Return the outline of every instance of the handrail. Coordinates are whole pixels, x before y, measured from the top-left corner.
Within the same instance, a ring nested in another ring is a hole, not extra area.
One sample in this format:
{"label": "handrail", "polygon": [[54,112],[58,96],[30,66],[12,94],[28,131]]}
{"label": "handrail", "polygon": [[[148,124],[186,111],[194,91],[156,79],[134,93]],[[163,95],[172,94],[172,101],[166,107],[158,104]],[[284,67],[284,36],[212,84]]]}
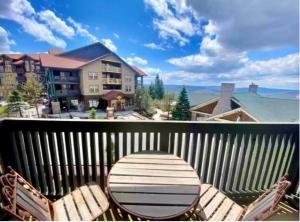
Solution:
{"label": "handrail", "polygon": [[144,150],[158,150],[171,153],[184,159],[195,168],[203,182],[213,184],[225,192],[233,194],[256,193],[261,192],[270,187],[280,177],[288,173],[295,184],[293,189],[297,189],[299,163],[298,159],[299,151],[299,123],[247,123],[243,122],[235,123],[204,122],[192,121],[150,121],[144,120],[138,121],[110,120],[63,120],[7,118],[1,121],[2,134],[0,135],[3,149],[0,151],[5,165],[11,165],[45,194],[60,195],[68,192],[79,185],[92,180],[99,182],[104,189],[106,176],[115,161],[127,154]]}

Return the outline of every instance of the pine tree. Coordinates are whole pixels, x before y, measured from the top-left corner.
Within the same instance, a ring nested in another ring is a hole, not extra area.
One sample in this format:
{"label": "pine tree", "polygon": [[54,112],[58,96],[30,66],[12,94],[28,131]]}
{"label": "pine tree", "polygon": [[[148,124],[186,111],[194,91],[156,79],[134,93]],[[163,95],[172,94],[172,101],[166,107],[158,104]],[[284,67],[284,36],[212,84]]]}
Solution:
{"label": "pine tree", "polygon": [[89,117],[87,118],[92,119],[96,119],[96,110],[97,109],[93,108],[89,111]]}
{"label": "pine tree", "polygon": [[155,100],[156,96],[155,88],[152,82],[149,87],[149,94],[153,100],[154,98]]}
{"label": "pine tree", "polygon": [[172,113],[172,118],[175,120],[190,120],[191,116],[190,110],[190,106],[187,92],[185,87],[183,87],[178,97],[176,105]]}
{"label": "pine tree", "polygon": [[9,114],[10,113],[15,112],[19,112],[20,117],[23,117],[22,112],[22,108],[23,110],[26,106],[26,102],[25,104],[22,94],[17,90],[13,90],[10,94],[8,98],[7,110]]}

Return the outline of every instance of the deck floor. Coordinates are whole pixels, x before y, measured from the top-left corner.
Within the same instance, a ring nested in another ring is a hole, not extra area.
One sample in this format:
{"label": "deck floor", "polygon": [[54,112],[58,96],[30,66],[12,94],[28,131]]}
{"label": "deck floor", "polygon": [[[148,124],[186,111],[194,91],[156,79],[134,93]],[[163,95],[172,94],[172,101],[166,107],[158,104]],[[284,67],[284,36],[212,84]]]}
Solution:
{"label": "deck floor", "polygon": [[[280,210],[275,214],[271,217],[266,220],[270,221],[299,221],[299,211],[296,209],[288,205],[288,203],[283,201],[279,204]],[[97,219],[100,221],[141,221],[141,219],[140,218],[134,217],[125,213],[121,213],[120,209],[114,208],[111,207],[106,213],[99,218]],[[196,216],[194,215],[187,220],[193,221],[197,221],[198,220]],[[182,218],[176,219],[177,220],[186,220],[186,217],[183,216]]]}

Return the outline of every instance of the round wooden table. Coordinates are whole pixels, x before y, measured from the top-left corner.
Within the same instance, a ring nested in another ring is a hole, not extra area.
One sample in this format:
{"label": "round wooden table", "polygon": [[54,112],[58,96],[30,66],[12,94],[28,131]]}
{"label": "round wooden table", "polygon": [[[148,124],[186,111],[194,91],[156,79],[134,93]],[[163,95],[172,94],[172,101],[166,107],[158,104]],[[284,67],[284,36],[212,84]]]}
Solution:
{"label": "round wooden table", "polygon": [[107,188],[110,196],[114,203],[122,210],[130,214],[144,219],[159,220],[165,220],[179,217],[195,207],[199,200],[200,188],[200,181],[198,175],[190,165],[183,160],[173,155],[155,152],[151,152],[147,154],[143,153],[131,154],[119,160],[112,168],[108,176]]}

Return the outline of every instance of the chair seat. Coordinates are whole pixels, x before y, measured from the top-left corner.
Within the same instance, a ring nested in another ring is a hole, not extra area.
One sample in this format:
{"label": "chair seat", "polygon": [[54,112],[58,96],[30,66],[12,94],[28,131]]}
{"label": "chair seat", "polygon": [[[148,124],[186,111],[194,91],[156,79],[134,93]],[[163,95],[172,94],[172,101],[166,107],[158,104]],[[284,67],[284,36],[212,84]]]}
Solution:
{"label": "chair seat", "polygon": [[202,183],[201,188],[200,200],[196,210],[197,214],[199,215],[202,220],[223,221],[231,221],[236,220],[243,210],[243,207],[240,206],[216,188],[210,184],[203,184]]}
{"label": "chair seat", "polygon": [[62,198],[58,200],[52,204],[53,214],[53,220],[74,220],[78,221],[82,220],[87,221],[94,220],[102,214],[108,209],[109,205],[108,201],[105,195],[99,186],[95,184],[88,184],[78,188]]}

